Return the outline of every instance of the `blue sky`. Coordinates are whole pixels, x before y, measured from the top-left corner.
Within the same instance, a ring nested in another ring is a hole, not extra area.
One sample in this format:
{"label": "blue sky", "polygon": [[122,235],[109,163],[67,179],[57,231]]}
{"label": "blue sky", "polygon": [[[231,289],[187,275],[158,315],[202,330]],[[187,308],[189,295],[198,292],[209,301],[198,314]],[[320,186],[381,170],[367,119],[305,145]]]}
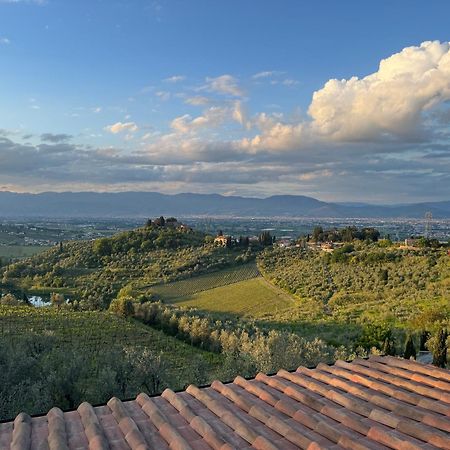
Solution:
{"label": "blue sky", "polygon": [[282,193],[311,195],[322,199],[384,202],[450,199],[449,103],[450,99],[449,30],[450,3],[446,1],[313,2],[289,1],[200,1],[0,0],[0,188],[19,191],[68,190],[156,190],[166,192],[213,192],[263,196]]}

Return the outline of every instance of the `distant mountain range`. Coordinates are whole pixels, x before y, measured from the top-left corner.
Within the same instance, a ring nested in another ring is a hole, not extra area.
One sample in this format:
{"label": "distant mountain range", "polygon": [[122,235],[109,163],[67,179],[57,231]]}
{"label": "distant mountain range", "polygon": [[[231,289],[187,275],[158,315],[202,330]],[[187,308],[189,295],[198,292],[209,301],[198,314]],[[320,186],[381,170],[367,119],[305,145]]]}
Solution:
{"label": "distant mountain range", "polygon": [[268,216],[358,218],[423,218],[427,212],[431,212],[434,218],[450,218],[450,201],[392,205],[373,205],[362,203],[331,203],[304,196],[288,195],[278,195],[262,199],[233,196],[224,196],[217,194],[200,194],[186,193],[170,195],[153,192],[128,192],[116,193],[70,192],[57,193],[49,192],[37,194],[4,192],[0,192],[0,218],[27,217],[70,218],[147,217],[163,215],[186,216],[222,216],[229,215],[255,217]]}

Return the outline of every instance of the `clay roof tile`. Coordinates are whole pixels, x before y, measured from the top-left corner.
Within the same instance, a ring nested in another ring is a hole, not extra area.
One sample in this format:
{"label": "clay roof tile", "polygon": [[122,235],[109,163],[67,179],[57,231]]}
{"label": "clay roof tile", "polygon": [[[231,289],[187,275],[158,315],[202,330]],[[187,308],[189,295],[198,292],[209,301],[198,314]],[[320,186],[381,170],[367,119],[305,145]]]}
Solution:
{"label": "clay roof tile", "polygon": [[135,401],[123,401],[113,397],[106,405],[93,407],[88,403],[81,404],[77,411],[63,412],[57,408],[51,409],[46,416],[32,418],[22,413],[12,422],[0,424],[0,448],[12,450],[145,450],[150,448],[178,450],[286,449],[334,449],[349,448],[357,450],[393,448],[398,449],[450,449],[450,371],[392,357],[372,357],[368,360],[358,359],[350,363],[338,360],[332,367],[321,363],[314,369],[299,368],[295,373],[281,370],[275,375],[258,374],[252,381],[237,376],[233,382],[228,384],[216,381],[208,388],[189,387],[183,392],[176,393],[167,388],[160,396],[150,397],[146,394],[139,394]]}

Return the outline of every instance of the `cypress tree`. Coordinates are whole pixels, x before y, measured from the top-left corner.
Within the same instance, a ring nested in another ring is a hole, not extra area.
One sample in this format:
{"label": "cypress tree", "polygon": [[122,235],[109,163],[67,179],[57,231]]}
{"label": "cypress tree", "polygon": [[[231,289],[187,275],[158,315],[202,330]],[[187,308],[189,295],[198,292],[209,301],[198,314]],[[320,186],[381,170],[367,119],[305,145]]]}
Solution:
{"label": "cypress tree", "polygon": [[422,351],[426,351],[427,349],[426,344],[428,340],[430,337],[430,333],[427,331],[422,331],[421,335],[420,336],[420,341],[419,350]]}
{"label": "cypress tree", "polygon": [[441,368],[445,368],[447,363],[447,342],[448,332],[442,328],[438,332],[437,336],[437,340],[435,350],[433,353],[433,365]]}
{"label": "cypress tree", "polygon": [[385,355],[395,356],[395,345],[394,341],[390,337],[386,337],[384,341],[382,350],[384,354]]}
{"label": "cypress tree", "polygon": [[404,358],[407,359],[411,359],[411,357],[416,358],[416,351],[413,340],[411,335],[409,334],[407,338],[405,343]]}

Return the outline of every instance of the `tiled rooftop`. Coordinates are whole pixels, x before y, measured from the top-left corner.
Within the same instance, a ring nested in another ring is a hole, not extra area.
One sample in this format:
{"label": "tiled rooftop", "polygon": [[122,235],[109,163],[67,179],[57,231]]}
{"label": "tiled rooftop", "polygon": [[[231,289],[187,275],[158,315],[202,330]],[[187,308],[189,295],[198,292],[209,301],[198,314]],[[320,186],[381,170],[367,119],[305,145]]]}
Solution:
{"label": "tiled rooftop", "polygon": [[104,406],[94,407],[84,402],[76,411],[64,412],[55,407],[45,416],[32,418],[22,412],[13,422],[0,424],[0,448],[13,450],[122,449],[224,450],[253,448],[261,450],[278,449],[386,449],[450,449],[450,371],[394,357],[372,357],[368,360],[358,359],[350,363],[338,361],[332,366],[321,364],[314,369],[299,368],[296,372],[281,371],[272,376],[260,374],[250,381],[238,376],[233,383],[226,384],[216,381],[209,387],[201,388],[190,386],[183,392],[175,393],[168,389],[160,396],[151,398],[141,393],[135,400],[123,402],[114,397]]}

